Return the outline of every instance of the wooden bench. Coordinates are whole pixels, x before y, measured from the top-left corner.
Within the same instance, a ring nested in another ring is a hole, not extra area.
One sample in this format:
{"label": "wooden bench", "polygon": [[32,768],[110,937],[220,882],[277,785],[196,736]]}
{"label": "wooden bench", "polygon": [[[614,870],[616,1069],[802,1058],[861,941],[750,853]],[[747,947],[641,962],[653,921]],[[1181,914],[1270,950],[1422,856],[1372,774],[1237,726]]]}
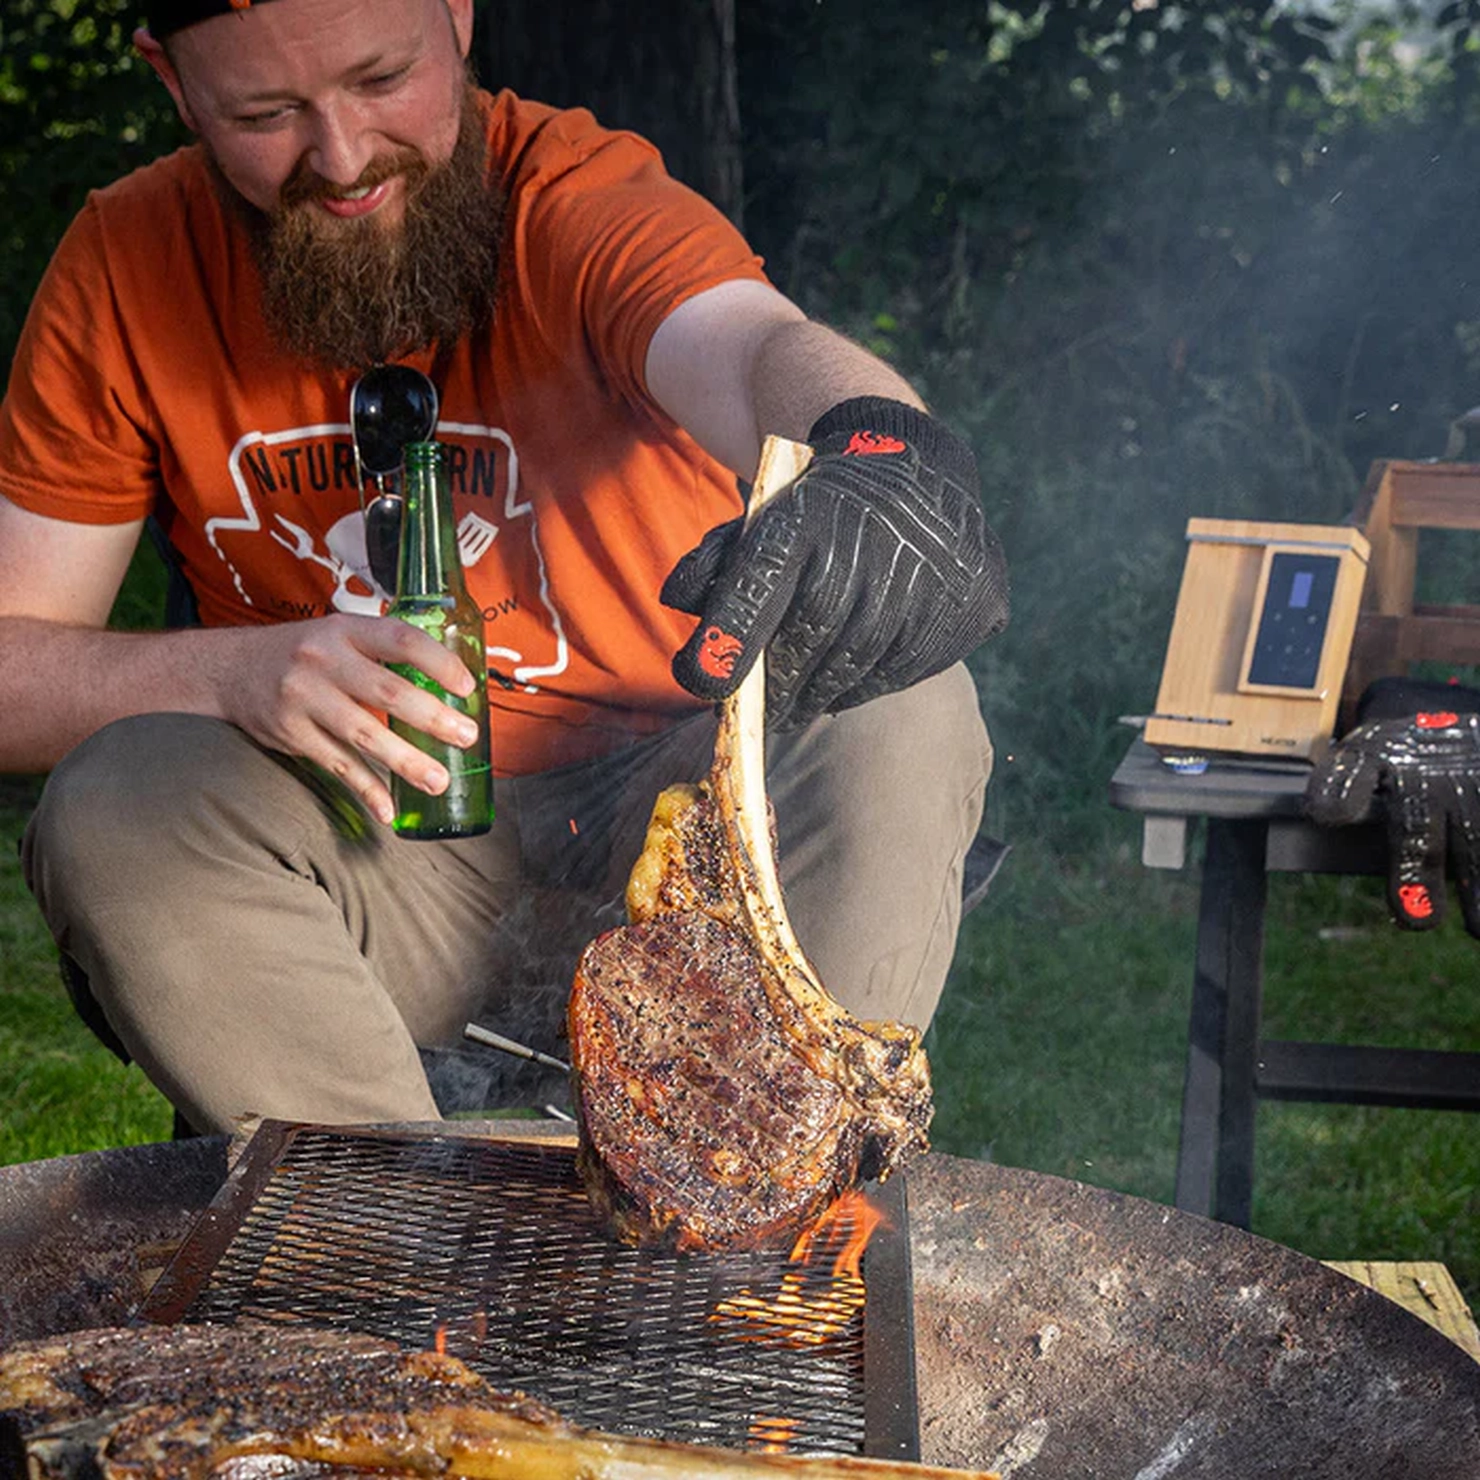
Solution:
{"label": "wooden bench", "polygon": [[1439,1262],[1328,1261],[1327,1266],[1358,1281],[1399,1304],[1440,1331],[1480,1362],[1480,1332],[1473,1315],[1445,1265]]}

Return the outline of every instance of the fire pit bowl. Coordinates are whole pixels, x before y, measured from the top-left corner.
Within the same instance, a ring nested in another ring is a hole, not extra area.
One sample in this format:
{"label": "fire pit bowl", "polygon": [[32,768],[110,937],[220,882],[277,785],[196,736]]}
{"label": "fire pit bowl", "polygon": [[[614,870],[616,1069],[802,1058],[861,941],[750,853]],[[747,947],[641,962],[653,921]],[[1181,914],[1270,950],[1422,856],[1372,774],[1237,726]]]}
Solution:
{"label": "fire pit bowl", "polygon": [[[1362,1480],[1480,1480],[1480,1365],[1434,1329],[1371,1290],[1303,1256],[1237,1229],[1148,1202],[1041,1174],[931,1154],[907,1174],[922,1455],[927,1462],[988,1468],[1032,1480],[1362,1476]],[[0,1343],[125,1320],[225,1178],[227,1142],[207,1139],[92,1153],[0,1168]],[[459,1122],[438,1129],[457,1134],[541,1134],[531,1123]]]}

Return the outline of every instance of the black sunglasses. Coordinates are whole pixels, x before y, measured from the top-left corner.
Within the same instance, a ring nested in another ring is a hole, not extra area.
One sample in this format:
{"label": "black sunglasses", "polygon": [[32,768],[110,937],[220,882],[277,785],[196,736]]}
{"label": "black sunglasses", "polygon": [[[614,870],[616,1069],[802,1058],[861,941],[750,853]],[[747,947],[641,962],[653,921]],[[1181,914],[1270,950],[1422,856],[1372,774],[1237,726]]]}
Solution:
{"label": "black sunglasses", "polygon": [[[350,390],[350,423],[369,564],[374,579],[385,592],[394,593],[396,588],[403,495],[400,482],[404,450],[409,443],[430,439],[435,431],[439,412],[439,400],[435,384],[422,372],[403,365],[377,365],[359,377]],[[366,504],[365,487],[367,480],[375,484],[375,496]]]}

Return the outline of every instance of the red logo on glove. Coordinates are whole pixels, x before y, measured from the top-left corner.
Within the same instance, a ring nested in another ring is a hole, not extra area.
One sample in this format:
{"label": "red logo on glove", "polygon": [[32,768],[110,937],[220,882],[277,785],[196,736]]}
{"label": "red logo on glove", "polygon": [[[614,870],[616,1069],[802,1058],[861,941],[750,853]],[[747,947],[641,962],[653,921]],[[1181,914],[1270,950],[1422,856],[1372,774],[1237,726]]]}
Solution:
{"label": "red logo on glove", "polygon": [[906,444],[900,440],[891,436],[867,431],[854,432],[842,455],[871,455],[897,453],[905,450]]}
{"label": "red logo on glove", "polygon": [[714,678],[727,679],[732,676],[735,663],[743,648],[742,641],[715,626],[710,626],[705,630],[697,656],[697,664],[703,672]]}
{"label": "red logo on glove", "polygon": [[1458,714],[1448,711],[1438,712],[1421,712],[1416,715],[1414,723],[1417,728],[1426,730],[1443,729],[1458,723]]}
{"label": "red logo on glove", "polygon": [[1398,897],[1406,915],[1413,919],[1428,919],[1433,913],[1433,903],[1426,887],[1420,884],[1399,886]]}

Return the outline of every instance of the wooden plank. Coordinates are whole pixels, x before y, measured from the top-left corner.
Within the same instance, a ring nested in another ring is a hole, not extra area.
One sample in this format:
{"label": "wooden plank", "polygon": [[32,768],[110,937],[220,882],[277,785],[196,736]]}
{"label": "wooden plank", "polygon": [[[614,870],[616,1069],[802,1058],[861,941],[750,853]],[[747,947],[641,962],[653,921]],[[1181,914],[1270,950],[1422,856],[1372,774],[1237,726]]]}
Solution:
{"label": "wooden plank", "polygon": [[1324,1261],[1329,1267],[1362,1283],[1395,1302],[1436,1328],[1480,1362],[1480,1332],[1473,1315],[1445,1265],[1440,1262],[1414,1261]]}
{"label": "wooden plank", "polygon": [[1398,645],[1400,662],[1408,663],[1426,660],[1466,665],[1480,662],[1480,622],[1458,617],[1412,615],[1398,619]]}
{"label": "wooden plank", "polygon": [[1370,465],[1356,504],[1346,522],[1365,531],[1374,523],[1385,526],[1389,521],[1385,504],[1390,502],[1391,494],[1390,460],[1375,460]]}
{"label": "wooden plank", "polygon": [[1400,615],[1410,609],[1415,580],[1417,551],[1417,532],[1410,529],[1396,530],[1393,519],[1395,464],[1387,461],[1373,462],[1351,522],[1364,531],[1370,546],[1369,564],[1363,600],[1364,610],[1388,616]]}
{"label": "wooden plank", "polygon": [[1397,527],[1472,530],[1480,528],[1480,469],[1471,464],[1390,464],[1392,487],[1392,524]]}

